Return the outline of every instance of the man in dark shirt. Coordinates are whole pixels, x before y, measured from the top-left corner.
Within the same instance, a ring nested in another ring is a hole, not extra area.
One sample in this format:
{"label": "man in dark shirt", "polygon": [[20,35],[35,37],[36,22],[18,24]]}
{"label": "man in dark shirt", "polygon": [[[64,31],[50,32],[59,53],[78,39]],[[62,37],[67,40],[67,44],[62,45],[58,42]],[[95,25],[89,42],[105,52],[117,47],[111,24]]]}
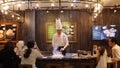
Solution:
{"label": "man in dark shirt", "polygon": [[3,66],[3,68],[17,68],[19,63],[20,63],[20,59],[19,58],[14,51],[14,46],[12,42],[7,42],[4,47],[5,48],[1,50],[0,53],[0,64],[4,65]]}

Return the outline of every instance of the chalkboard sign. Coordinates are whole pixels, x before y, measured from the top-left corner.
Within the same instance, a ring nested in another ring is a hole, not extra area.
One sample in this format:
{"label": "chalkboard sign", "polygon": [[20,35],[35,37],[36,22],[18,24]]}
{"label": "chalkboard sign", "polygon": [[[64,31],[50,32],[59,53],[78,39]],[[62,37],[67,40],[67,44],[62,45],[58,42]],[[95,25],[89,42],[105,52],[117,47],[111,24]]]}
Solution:
{"label": "chalkboard sign", "polygon": [[48,36],[47,41],[51,41],[52,39],[52,37],[56,31],[55,29],[55,25],[51,24],[48,24],[47,27],[47,32],[48,32],[47,36],[48,34],[47,38]]}
{"label": "chalkboard sign", "polygon": [[[67,33],[68,39],[71,43],[72,42],[76,42],[76,23],[62,22],[63,27],[63,31],[66,35]],[[52,40],[53,35],[56,33],[56,28],[55,23],[47,23],[46,26],[46,42],[51,42]]]}

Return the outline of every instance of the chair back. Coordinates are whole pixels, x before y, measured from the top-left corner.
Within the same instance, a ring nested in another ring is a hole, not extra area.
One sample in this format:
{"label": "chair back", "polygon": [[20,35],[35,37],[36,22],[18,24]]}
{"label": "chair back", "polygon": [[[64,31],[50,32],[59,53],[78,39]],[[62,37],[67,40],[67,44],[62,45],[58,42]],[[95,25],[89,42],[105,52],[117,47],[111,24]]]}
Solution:
{"label": "chair back", "polygon": [[116,62],[110,62],[108,63],[107,64],[107,68],[116,68]]}
{"label": "chair back", "polygon": [[19,64],[19,68],[32,68],[32,65],[28,64]]}
{"label": "chair back", "polygon": [[117,61],[117,68],[120,68],[120,61]]}

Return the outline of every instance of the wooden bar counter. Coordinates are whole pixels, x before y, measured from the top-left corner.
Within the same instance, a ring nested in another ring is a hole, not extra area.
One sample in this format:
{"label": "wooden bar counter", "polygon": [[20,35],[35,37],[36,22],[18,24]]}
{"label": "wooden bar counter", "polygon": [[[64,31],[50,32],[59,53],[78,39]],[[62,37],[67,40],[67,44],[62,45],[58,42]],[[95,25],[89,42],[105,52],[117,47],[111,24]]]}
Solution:
{"label": "wooden bar counter", "polygon": [[67,56],[64,57],[59,59],[57,58],[53,58],[49,57],[40,59],[37,59],[36,66],[39,68],[95,68],[96,64],[97,64],[96,59],[95,57],[79,57],[75,58],[71,57],[65,57]]}

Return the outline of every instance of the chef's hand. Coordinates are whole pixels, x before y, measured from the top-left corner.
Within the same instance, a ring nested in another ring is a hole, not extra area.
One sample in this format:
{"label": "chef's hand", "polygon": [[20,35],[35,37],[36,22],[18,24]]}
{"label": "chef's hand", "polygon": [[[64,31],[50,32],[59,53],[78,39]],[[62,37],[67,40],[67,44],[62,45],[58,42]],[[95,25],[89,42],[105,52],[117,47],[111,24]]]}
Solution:
{"label": "chef's hand", "polygon": [[66,49],[62,48],[61,47],[60,51],[64,51]]}

